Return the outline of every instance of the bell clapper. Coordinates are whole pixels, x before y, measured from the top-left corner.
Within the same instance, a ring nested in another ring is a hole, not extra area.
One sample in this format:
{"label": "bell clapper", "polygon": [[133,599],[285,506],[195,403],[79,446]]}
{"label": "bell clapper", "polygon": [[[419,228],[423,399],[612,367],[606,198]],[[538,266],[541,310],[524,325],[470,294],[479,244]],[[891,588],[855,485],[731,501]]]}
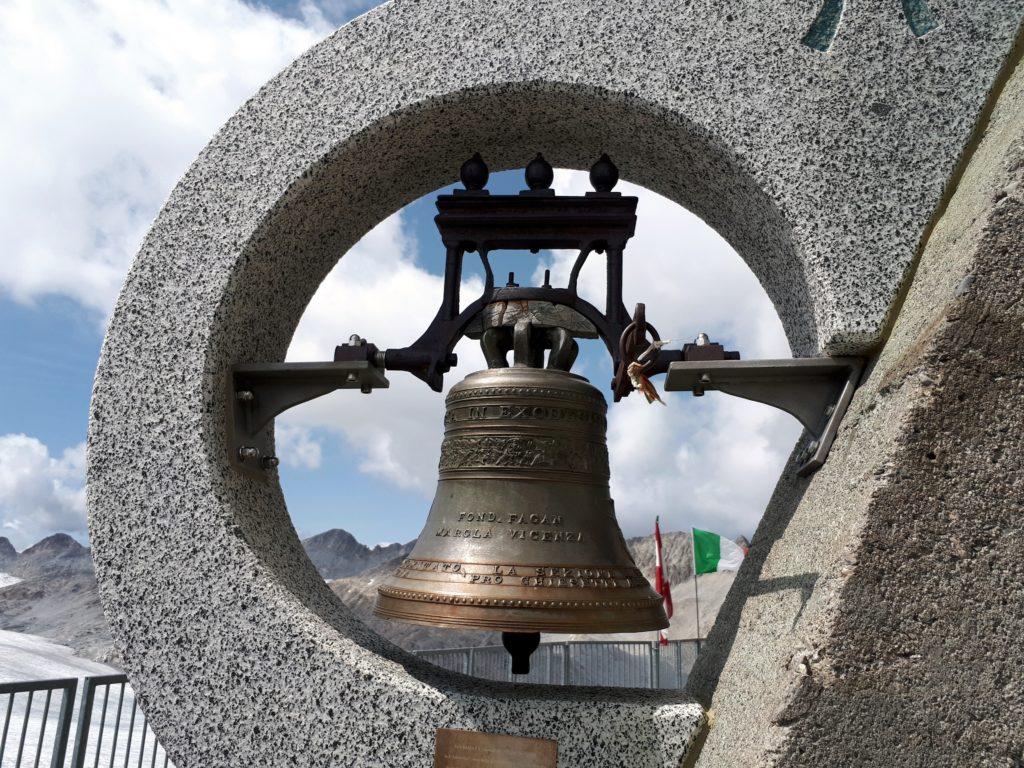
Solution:
{"label": "bell clapper", "polygon": [[530,659],[533,652],[540,646],[540,633],[502,632],[502,644],[511,657],[511,671],[513,675],[525,675],[530,673]]}

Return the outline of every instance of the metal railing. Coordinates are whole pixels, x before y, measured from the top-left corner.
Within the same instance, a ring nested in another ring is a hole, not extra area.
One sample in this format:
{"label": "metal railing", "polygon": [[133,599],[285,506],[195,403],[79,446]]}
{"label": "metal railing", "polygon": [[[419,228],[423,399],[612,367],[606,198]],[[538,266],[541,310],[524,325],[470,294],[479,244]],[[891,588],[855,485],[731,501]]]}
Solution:
{"label": "metal railing", "polygon": [[[0,766],[19,768],[23,765],[31,765],[35,768],[46,764],[53,768],[63,768],[72,722],[72,714],[78,681],[74,679],[51,680],[0,684],[0,697],[6,696],[6,705],[0,737]],[[47,730],[55,700],[55,692],[60,700],[55,722],[49,730],[51,738],[47,739]],[[44,754],[49,756],[44,763]]]}
{"label": "metal railing", "polygon": [[[64,679],[0,684],[0,707],[6,695],[7,700],[0,737],[0,768],[101,768],[170,768],[168,757],[151,730],[125,675],[90,676],[83,680],[81,695],[76,705],[77,679]],[[67,756],[68,746],[73,741],[73,749],[69,762]],[[60,698],[59,708],[55,705],[56,693]]]}
{"label": "metal railing", "polygon": [[[101,768],[172,768],[167,755],[151,730],[125,675],[86,677],[76,706],[77,679],[61,679],[0,684],[0,708],[4,705],[0,746],[0,768]],[[510,657],[502,646],[417,651],[418,656],[446,669],[490,680],[540,684],[684,689],[699,648],[698,640],[679,640],[662,647],[655,642],[633,641],[576,641],[541,644],[532,656],[530,675],[512,677]],[[73,749],[69,762],[66,751],[73,741]]]}
{"label": "metal railing", "polygon": [[701,644],[696,640],[676,640],[663,647],[656,642],[634,641],[575,641],[556,643],[542,643],[531,657],[531,672],[526,676],[511,675],[511,660],[502,646],[415,651],[416,655],[442,668],[485,679],[510,682],[562,685],[629,687],[671,689],[684,689]]}

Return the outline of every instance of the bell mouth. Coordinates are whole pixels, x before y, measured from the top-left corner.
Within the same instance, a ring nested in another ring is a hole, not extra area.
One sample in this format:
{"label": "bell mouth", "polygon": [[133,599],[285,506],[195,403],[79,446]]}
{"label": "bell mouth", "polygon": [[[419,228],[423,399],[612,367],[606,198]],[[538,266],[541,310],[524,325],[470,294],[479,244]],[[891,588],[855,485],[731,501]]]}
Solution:
{"label": "bell mouth", "polygon": [[668,628],[669,623],[661,598],[651,592],[649,597],[619,599],[555,598],[501,598],[433,593],[404,589],[387,584],[378,587],[378,598],[375,615],[414,624],[454,628],[473,628],[517,633],[536,632],[565,634],[598,633],[623,633],[653,631]]}

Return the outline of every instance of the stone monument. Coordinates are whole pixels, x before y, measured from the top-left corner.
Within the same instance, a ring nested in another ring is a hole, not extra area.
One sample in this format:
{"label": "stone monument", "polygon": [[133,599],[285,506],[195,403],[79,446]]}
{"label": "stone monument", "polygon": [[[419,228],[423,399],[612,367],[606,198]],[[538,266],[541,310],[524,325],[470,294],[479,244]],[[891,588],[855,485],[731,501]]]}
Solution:
{"label": "stone monument", "polygon": [[[227,122],[175,189],[142,245],[110,323],[95,384],[89,432],[90,533],[104,607],[126,671],[173,762],[180,768],[251,765],[431,766],[439,727],[557,740],[559,766],[798,765],[1014,765],[1022,759],[1021,570],[1021,246],[1024,107],[1015,46],[1024,0],[713,1],[393,0],[338,30],[274,78]],[[691,679],[695,701],[673,693],[506,686],[443,673],[385,642],[354,619],[318,578],[290,524],[280,487],[233,472],[224,453],[228,370],[232,364],[282,359],[306,303],[339,257],[376,223],[411,200],[453,181],[452,170],[476,150],[496,169],[520,166],[540,148],[556,167],[586,168],[600,150],[614,156],[625,178],[667,196],[701,216],[737,248],[773,299],[796,355],[854,355],[868,358],[868,371],[825,467],[809,479],[785,471],[733,590]]]}

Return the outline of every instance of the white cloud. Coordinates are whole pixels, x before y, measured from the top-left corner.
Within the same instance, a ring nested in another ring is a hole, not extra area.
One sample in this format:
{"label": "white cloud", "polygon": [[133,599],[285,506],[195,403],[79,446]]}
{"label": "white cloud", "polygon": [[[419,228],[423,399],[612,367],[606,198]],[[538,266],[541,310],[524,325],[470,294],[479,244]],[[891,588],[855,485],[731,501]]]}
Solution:
{"label": "white cloud", "polygon": [[314,469],[320,468],[322,460],[322,447],[314,435],[312,429],[288,423],[283,422],[276,425],[275,431],[276,451],[284,465],[297,468]]}
{"label": "white cloud", "polygon": [[[442,278],[428,272],[417,263],[417,244],[405,229],[403,215],[397,214],[380,223],[344,257],[323,282],[304,314],[289,349],[288,360],[321,360],[329,357],[335,345],[356,332],[382,348],[407,346],[422,332],[436,312],[442,293]],[[366,396],[350,391],[337,392],[294,409],[283,416],[281,422],[307,428],[324,427],[341,436],[359,458],[359,471],[429,496],[435,488],[443,411],[443,396],[430,390],[424,383],[403,372],[389,374],[390,389]],[[460,359],[459,368],[445,378],[449,387],[467,373],[485,367],[478,345],[464,340],[457,349]],[[463,286],[464,296],[476,297],[483,290],[481,281],[471,278]],[[288,461],[279,449],[282,462]]]}
{"label": "white cloud", "polygon": [[0,134],[0,164],[5,182],[0,188],[0,235],[6,251],[0,262],[0,293],[26,303],[48,294],[67,295],[103,316],[111,309],[129,264],[145,232],[171,188],[213,133],[266,79],[331,30],[312,5],[302,4],[303,21],[288,20],[236,0],[109,0],[49,2],[10,0],[0,5]]}
{"label": "white cloud", "polygon": [[[768,406],[711,392],[700,400],[685,393],[663,394],[669,406],[651,405],[635,394],[610,407],[609,432],[613,493],[620,522],[628,534],[649,534],[655,514],[660,514],[667,530],[701,526],[731,536],[752,533],[802,427],[789,415]],[[645,302],[647,318],[664,337],[687,342],[703,331],[739,350],[745,359],[792,356],[781,323],[766,293],[744,262],[721,237],[696,216],[663,197],[635,185],[621,183],[617,191],[639,197],[637,230],[625,253],[624,297],[630,312],[636,302]],[[580,274],[580,293],[603,304],[605,281],[603,257],[595,255]],[[538,267],[533,279],[539,280],[545,267],[551,268],[553,283],[565,284],[576,253],[558,253]],[[557,170],[554,186],[560,194],[582,194],[590,188],[586,174]],[[654,380],[661,390],[663,377]]]}
{"label": "white cloud", "polygon": [[0,535],[9,538],[17,549],[21,550],[55,531],[69,532],[82,538],[86,537],[84,480],[85,472],[85,444],[81,443],[64,451],[60,457],[51,456],[47,446],[35,438],[20,434],[0,435]]}
{"label": "white cloud", "polygon": [[[704,330],[715,340],[729,339],[740,345],[744,358],[792,356],[778,316],[755,276],[727,242],[699,218],[668,199],[635,185],[621,182],[616,191],[639,197],[637,229],[626,250],[623,295],[630,313],[637,302],[645,302],[647,318],[663,337],[687,342]],[[591,300],[600,297],[598,306],[602,308],[606,280],[602,255],[592,255],[580,274],[580,293]],[[553,283],[566,284],[576,253],[558,252],[554,258],[538,265],[533,279],[540,280],[544,268],[551,268]],[[591,188],[586,173],[557,170],[554,185],[559,194],[582,194]]]}

